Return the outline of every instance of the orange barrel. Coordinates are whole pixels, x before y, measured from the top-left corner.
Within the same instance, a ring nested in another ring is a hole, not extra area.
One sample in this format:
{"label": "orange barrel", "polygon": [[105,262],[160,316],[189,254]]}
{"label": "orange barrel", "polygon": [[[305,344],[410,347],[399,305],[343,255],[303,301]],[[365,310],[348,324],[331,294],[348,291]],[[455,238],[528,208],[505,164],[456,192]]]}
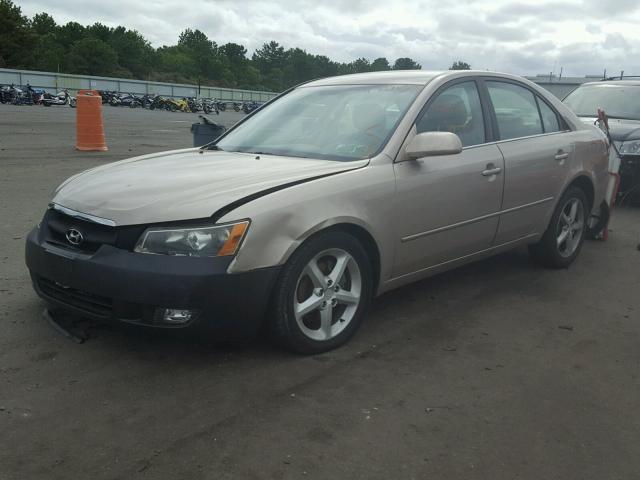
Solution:
{"label": "orange barrel", "polygon": [[102,99],[99,93],[94,90],[80,90],[77,95],[77,108],[76,149],[83,151],[107,151],[102,116]]}

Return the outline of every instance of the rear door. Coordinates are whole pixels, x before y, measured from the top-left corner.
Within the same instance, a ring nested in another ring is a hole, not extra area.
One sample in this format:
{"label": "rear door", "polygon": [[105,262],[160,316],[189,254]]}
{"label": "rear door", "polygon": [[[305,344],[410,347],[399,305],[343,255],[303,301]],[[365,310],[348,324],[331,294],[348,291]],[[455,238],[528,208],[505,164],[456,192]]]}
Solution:
{"label": "rear door", "polygon": [[561,118],[543,98],[523,84],[516,82],[492,79],[484,82],[492,109],[494,127],[499,140],[497,144],[505,159],[504,192],[499,226],[495,241],[496,246],[542,232],[546,229],[545,221],[554,205],[554,197],[561,188],[567,173],[574,147]]}
{"label": "rear door", "polygon": [[437,156],[399,162],[394,165],[397,190],[394,223],[397,239],[394,277],[422,270],[490,248],[497,229],[503,185],[503,157],[495,143],[488,143],[492,134],[487,120],[488,112],[484,107],[475,80],[466,79],[447,84],[429,99],[409,136],[428,131],[447,131],[455,133],[460,137],[463,147],[461,154]]}

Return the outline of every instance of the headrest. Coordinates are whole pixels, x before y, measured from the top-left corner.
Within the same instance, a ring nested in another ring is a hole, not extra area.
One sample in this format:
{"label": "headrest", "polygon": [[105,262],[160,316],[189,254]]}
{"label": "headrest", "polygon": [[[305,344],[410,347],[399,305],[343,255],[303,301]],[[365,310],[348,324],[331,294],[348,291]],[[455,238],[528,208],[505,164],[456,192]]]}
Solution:
{"label": "headrest", "polygon": [[450,94],[445,94],[439,96],[434,102],[429,109],[427,122],[431,130],[442,131],[449,131],[456,127],[460,127],[466,123],[468,117],[468,113],[465,104],[459,96]]}
{"label": "headrest", "polygon": [[380,105],[373,103],[365,103],[361,104],[355,104],[352,108],[352,121],[353,125],[357,130],[365,132],[374,128],[384,126],[386,122],[386,118],[384,110]]}

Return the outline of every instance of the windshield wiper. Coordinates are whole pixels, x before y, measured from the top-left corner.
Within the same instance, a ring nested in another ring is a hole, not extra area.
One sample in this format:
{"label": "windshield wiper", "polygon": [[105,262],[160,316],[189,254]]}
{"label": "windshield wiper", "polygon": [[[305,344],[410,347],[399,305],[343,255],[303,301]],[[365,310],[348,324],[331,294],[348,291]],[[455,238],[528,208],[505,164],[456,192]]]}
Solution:
{"label": "windshield wiper", "polygon": [[262,151],[253,151],[243,150],[239,150],[240,153],[244,153],[260,155],[274,155],[273,153]]}
{"label": "windshield wiper", "polygon": [[617,116],[612,116],[607,114],[607,117],[613,119],[629,120],[636,121],[640,121],[640,118],[625,117]]}
{"label": "windshield wiper", "polygon": [[[640,117],[637,118],[620,116],[613,115],[609,115],[607,112],[607,117],[611,119],[629,120],[634,121],[640,121]],[[582,114],[578,114],[578,116],[583,117],[597,117],[597,115],[592,114],[588,114],[580,113]]]}

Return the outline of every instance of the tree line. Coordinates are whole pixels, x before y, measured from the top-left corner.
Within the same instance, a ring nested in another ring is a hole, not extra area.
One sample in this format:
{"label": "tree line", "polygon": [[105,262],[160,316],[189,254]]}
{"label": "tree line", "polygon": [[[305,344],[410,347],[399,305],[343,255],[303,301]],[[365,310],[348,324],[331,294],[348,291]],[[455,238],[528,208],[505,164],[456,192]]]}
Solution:
{"label": "tree line", "polygon": [[[275,41],[266,42],[249,57],[245,46],[235,43],[217,44],[198,29],[186,29],[180,34],[176,45],[155,48],[138,32],[121,26],[109,27],[100,23],[84,26],[76,22],[58,24],[48,13],[40,13],[28,18],[12,0],[0,0],[0,67],[116,77],[258,90],[281,91],[289,87],[314,78],[353,73],[390,70],[422,69],[421,65],[406,56],[392,62],[383,57],[371,61],[365,58],[360,58],[348,63],[336,62],[325,56],[311,54],[300,48],[286,49]],[[469,64],[459,61],[452,65],[451,69],[469,69]]]}

